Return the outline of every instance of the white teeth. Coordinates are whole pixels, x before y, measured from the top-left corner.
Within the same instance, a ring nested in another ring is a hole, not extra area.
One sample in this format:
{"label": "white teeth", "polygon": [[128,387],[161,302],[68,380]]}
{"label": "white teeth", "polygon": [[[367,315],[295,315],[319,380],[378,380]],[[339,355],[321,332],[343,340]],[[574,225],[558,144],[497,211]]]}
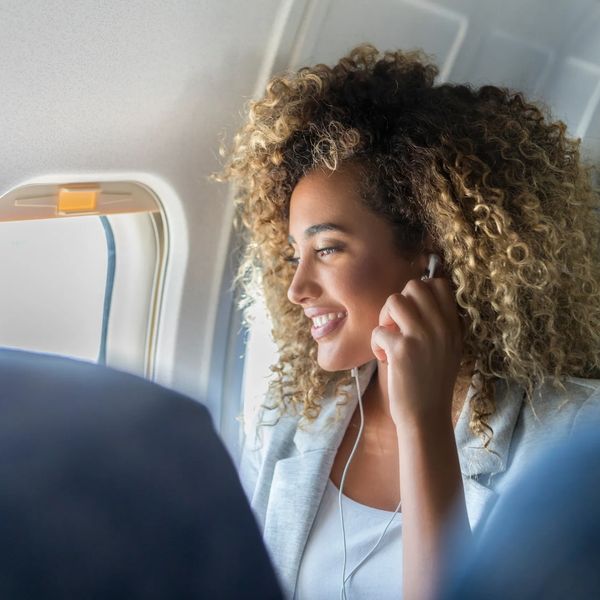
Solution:
{"label": "white teeth", "polygon": [[317,316],[312,319],[315,327],[321,327],[330,321],[340,319],[346,316],[346,312],[340,312],[336,313],[330,313]]}

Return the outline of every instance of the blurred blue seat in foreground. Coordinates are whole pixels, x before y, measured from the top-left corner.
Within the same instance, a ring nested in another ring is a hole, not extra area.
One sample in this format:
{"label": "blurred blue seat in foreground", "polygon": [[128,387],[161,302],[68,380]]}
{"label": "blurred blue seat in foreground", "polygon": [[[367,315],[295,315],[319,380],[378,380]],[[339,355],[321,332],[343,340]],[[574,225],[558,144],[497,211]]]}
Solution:
{"label": "blurred blue seat in foreground", "polygon": [[499,501],[483,534],[467,552],[458,552],[449,579],[442,587],[441,599],[446,600],[545,600],[564,599],[575,600],[597,598],[600,594],[600,423],[590,424],[589,429],[577,432],[568,441],[544,454],[519,479]]}
{"label": "blurred blue seat in foreground", "polygon": [[109,598],[114,599],[191,598],[280,598],[280,593],[256,525],[230,459],[213,428],[207,410],[197,402],[142,379],[102,367],[58,357],[0,349],[0,598]]}

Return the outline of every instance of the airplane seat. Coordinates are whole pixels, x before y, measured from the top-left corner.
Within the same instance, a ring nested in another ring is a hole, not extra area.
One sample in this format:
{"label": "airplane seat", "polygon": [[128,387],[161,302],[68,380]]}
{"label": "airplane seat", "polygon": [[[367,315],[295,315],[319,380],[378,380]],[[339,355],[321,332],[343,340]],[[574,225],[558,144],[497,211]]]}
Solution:
{"label": "airplane seat", "polygon": [[589,421],[574,430],[570,438],[542,453],[499,500],[487,526],[476,540],[468,544],[459,543],[449,552],[450,564],[438,600],[494,600],[515,599],[522,600],[553,599],[586,600],[597,596],[600,585],[600,433],[598,417],[590,415]]}
{"label": "airplane seat", "polygon": [[0,349],[0,367],[0,598],[179,598],[280,598],[280,591],[255,522],[231,460],[212,425],[208,411],[197,402],[138,377],[95,365],[60,357],[6,349]]}

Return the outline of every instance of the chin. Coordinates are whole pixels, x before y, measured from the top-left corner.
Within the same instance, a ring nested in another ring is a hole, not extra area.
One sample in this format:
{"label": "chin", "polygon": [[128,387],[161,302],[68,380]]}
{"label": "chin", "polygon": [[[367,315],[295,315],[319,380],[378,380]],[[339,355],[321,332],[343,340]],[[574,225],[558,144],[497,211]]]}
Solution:
{"label": "chin", "polygon": [[328,372],[337,372],[345,370],[352,368],[351,366],[347,366],[347,362],[340,358],[342,357],[328,356],[322,356],[320,351],[317,357],[317,362],[320,368]]}
{"label": "chin", "polygon": [[362,357],[321,356],[320,353],[317,357],[317,361],[320,368],[327,372],[332,372],[348,371],[355,367],[359,367],[375,358],[372,354],[366,358]]}
{"label": "chin", "polygon": [[333,373],[351,369],[352,367],[334,365],[327,363],[324,364],[320,362],[318,363],[321,369],[327,372],[331,372]]}

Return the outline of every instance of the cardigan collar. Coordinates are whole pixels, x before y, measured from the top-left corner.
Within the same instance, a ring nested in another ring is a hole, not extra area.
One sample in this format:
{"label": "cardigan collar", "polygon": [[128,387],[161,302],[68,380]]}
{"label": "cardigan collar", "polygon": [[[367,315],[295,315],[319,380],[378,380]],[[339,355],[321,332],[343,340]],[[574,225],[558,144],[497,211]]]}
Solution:
{"label": "cardigan collar", "polygon": [[471,412],[471,402],[476,390],[472,382],[469,388],[465,402],[455,429],[455,434],[462,474],[468,477],[477,477],[481,475],[489,475],[504,472],[507,467],[511,443],[514,431],[523,403],[523,388],[517,384],[503,379],[497,379],[494,386],[495,411],[488,419],[488,424],[492,432],[492,437],[486,449],[483,441],[471,431],[469,424]]}

